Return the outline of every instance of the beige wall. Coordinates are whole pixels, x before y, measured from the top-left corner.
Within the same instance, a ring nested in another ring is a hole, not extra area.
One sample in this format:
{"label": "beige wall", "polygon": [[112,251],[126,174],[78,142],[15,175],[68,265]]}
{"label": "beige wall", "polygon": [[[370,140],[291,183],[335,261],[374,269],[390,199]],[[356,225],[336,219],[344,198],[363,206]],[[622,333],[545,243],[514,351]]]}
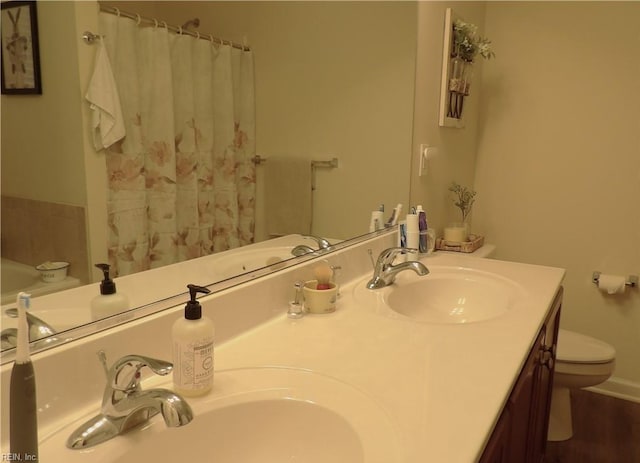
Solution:
{"label": "beige wall", "polygon": [[593,270],[616,274],[640,274],[640,63],[638,59],[640,3],[634,2],[514,2],[492,2],[487,5],[485,30],[494,43],[497,59],[485,67],[476,177],[478,200],[474,216],[474,228],[484,233],[497,247],[497,258],[566,268],[565,301],[561,326],[603,339],[617,348],[617,367],[615,375],[620,387],[633,385],[640,399],[640,290],[634,289],[623,296],[609,297],[599,292],[590,279]]}
{"label": "beige wall", "polygon": [[79,83],[77,74],[78,62],[77,50],[78,42],[74,27],[61,28],[59,24],[74,24],[74,7],[73,2],[37,2],[40,54],[43,95],[1,95],[2,117],[2,193],[9,196],[84,206],[86,202],[84,163],[82,152],[81,96],[78,92]]}
{"label": "beige wall", "polygon": [[[450,6],[463,20],[476,24],[482,32],[484,19],[484,2],[420,2],[418,8],[418,51],[416,60],[416,96],[415,100],[411,187],[411,204],[423,204],[426,211],[429,226],[435,228],[439,236],[448,222],[461,220],[459,210],[453,204],[448,188],[453,181],[472,188],[474,181],[474,175],[478,126],[478,113],[481,90],[476,84],[472,86],[471,96],[465,100],[464,114],[465,128],[439,127],[439,106],[445,10]],[[419,148],[420,144],[427,144],[438,149],[437,155],[429,160],[426,174],[418,177]],[[483,67],[492,66],[478,60],[474,74],[476,80],[480,79]]]}
{"label": "beige wall", "polygon": [[[65,260],[71,263],[70,274],[87,282],[90,274],[86,234],[86,207],[88,203],[87,177],[84,153],[84,141],[87,135],[81,111],[83,106],[80,77],[78,73],[83,45],[75,28],[77,3],[73,2],[38,2],[37,6],[42,86],[42,95],[2,95],[1,178],[3,201],[2,255],[33,266],[46,260]],[[25,235],[25,228],[33,231]]]}

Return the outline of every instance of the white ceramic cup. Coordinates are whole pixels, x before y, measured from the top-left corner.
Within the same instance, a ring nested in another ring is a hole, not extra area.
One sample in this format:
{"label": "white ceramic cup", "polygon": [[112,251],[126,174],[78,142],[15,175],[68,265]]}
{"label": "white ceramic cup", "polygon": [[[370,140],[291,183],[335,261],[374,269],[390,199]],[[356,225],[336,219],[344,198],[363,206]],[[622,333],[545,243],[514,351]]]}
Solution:
{"label": "white ceramic cup", "polygon": [[324,314],[334,312],[336,308],[337,290],[335,283],[329,283],[330,288],[321,290],[316,289],[317,285],[317,280],[310,280],[305,282],[305,286],[303,287],[304,305],[307,311],[314,314]]}

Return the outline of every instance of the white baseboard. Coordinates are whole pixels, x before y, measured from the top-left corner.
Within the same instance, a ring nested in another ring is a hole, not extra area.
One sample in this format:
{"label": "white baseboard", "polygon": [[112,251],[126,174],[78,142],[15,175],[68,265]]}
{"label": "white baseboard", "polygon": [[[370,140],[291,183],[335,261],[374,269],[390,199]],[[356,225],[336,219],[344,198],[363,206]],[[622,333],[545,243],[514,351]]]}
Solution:
{"label": "white baseboard", "polygon": [[609,380],[597,386],[586,388],[588,390],[610,396],[638,403],[640,403],[640,384],[619,378],[611,377]]}

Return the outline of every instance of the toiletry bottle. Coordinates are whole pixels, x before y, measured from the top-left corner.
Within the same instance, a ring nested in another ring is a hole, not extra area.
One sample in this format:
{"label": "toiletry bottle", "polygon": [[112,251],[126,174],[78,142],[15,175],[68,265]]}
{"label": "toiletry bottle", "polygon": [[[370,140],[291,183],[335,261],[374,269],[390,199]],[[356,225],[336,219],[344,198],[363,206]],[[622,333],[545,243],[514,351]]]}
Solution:
{"label": "toiletry bottle", "polygon": [[369,230],[369,232],[373,232],[379,230],[383,228],[384,219],[383,215],[384,211],[384,204],[380,204],[378,210],[372,212],[371,216],[371,220]]}
{"label": "toiletry bottle", "polygon": [[428,253],[428,242],[427,230],[428,228],[426,216],[426,212],[423,210],[422,205],[418,205],[417,208],[418,217],[419,235],[419,253]]}
{"label": "toiletry bottle", "polygon": [[402,204],[400,203],[396,206],[397,207],[393,209],[392,214],[386,224],[387,227],[393,226],[397,224],[402,210]]}
{"label": "toiletry bottle", "polygon": [[419,217],[415,208],[411,208],[411,213],[406,215],[406,247],[413,249],[419,249]]}
{"label": "toiletry bottle", "polygon": [[29,333],[26,315],[26,310],[30,305],[30,295],[20,291],[17,297],[18,311],[18,325],[15,361],[11,371],[9,408],[10,420],[10,454],[16,461],[38,461],[37,413],[35,375],[29,354]]}
{"label": "toiletry bottle", "polygon": [[100,294],[92,299],[91,304],[91,314],[94,321],[108,317],[125,311],[129,309],[129,302],[128,298],[125,294],[116,292],[116,286],[114,281],[110,278],[109,274],[110,266],[104,263],[95,264],[103,273],[104,278],[100,285]]}
{"label": "toiletry bottle", "polygon": [[185,396],[193,397],[203,395],[210,391],[213,385],[214,359],[214,323],[209,319],[202,316],[202,307],[196,299],[197,293],[210,293],[207,288],[189,284],[190,299],[184,310],[184,318],[177,319],[172,328],[173,354],[173,385],[176,392]]}

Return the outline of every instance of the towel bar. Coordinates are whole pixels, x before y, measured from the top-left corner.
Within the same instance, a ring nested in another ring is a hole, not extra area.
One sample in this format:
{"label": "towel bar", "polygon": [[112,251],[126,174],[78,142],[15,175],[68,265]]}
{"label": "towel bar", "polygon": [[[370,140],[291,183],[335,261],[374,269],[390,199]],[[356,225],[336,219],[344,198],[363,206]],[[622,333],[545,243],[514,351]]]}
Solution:
{"label": "towel bar", "polygon": [[311,160],[311,169],[312,173],[311,182],[311,190],[314,191],[316,190],[316,176],[315,172],[317,168],[330,168],[328,169],[338,168],[339,165],[337,157],[333,157],[330,161],[323,161]]}
{"label": "towel bar", "polygon": [[335,157],[328,161],[322,161],[312,160],[311,163],[312,168],[338,168],[339,166],[339,162],[337,157]]}
{"label": "towel bar", "polygon": [[95,34],[89,31],[85,31],[82,36],[82,40],[83,39],[85,43],[90,45],[97,41],[101,39],[101,35]]}
{"label": "towel bar", "polygon": [[267,159],[257,154],[251,158],[251,161],[256,165],[260,165],[267,162]]}

